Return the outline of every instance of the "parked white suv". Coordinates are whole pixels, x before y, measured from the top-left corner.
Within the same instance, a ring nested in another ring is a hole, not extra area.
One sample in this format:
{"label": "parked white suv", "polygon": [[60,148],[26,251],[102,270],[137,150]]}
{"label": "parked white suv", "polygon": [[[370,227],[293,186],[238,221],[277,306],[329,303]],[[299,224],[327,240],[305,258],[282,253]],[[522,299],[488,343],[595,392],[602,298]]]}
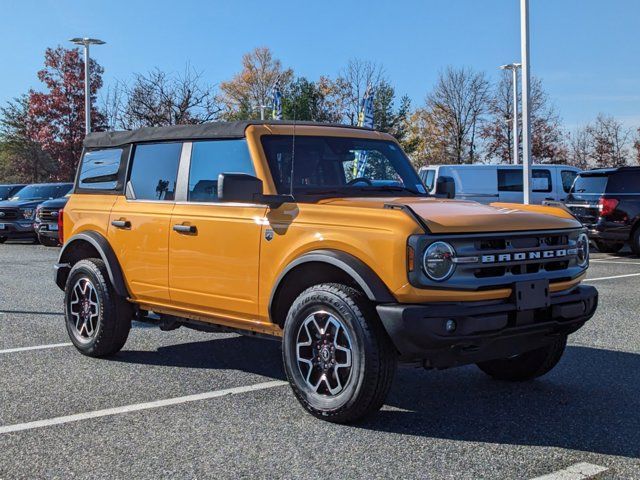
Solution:
{"label": "parked white suv", "polygon": [[[436,194],[437,190],[438,179],[452,178],[455,187],[455,198],[477,201],[482,203],[503,202],[523,203],[523,181],[521,165],[489,165],[475,164],[473,165],[434,165],[420,168],[419,173],[429,193]],[[541,204],[545,201],[561,201],[565,200],[573,182],[580,170],[572,166],[560,165],[533,165],[532,170],[532,189],[531,202],[537,204]]]}

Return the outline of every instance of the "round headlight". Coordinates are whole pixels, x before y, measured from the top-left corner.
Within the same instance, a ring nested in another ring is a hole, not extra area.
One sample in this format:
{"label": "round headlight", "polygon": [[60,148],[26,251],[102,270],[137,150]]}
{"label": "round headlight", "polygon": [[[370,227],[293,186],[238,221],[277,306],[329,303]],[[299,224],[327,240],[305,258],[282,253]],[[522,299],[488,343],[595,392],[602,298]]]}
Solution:
{"label": "round headlight", "polygon": [[453,260],[455,253],[451,245],[445,242],[437,241],[428,246],[423,257],[423,267],[424,271],[429,278],[435,281],[444,281],[452,274],[455,268],[455,264]]}
{"label": "round headlight", "polygon": [[581,233],[578,237],[576,244],[577,254],[577,262],[580,267],[584,267],[588,264],[589,258],[589,239],[586,233]]}

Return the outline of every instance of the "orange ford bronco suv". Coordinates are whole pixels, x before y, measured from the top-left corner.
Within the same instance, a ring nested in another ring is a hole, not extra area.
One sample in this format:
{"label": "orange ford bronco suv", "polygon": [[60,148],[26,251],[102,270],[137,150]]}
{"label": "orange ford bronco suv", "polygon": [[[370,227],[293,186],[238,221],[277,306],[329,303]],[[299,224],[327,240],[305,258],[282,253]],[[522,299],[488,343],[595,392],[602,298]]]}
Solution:
{"label": "orange ford bronco suv", "polygon": [[127,339],[132,319],[157,322],[163,330],[182,326],[207,331],[233,331],[282,339],[284,368],[296,398],[312,415],[335,422],[348,422],[380,408],[390,387],[397,361],[419,363],[428,368],[443,368],[474,363],[493,378],[524,381],[545,374],[559,362],[569,334],[580,328],[596,311],[597,290],[580,284],[588,265],[588,239],[579,221],[561,208],[507,204],[486,205],[443,198],[452,195],[451,183],[444,179],[437,196],[430,196],[399,145],[390,135],[366,129],[305,123],[237,122],[89,134],[74,187],[60,220],[64,243],[56,268],[55,281],[65,292],[66,328],[76,348],[88,356],[103,357],[121,350]]}

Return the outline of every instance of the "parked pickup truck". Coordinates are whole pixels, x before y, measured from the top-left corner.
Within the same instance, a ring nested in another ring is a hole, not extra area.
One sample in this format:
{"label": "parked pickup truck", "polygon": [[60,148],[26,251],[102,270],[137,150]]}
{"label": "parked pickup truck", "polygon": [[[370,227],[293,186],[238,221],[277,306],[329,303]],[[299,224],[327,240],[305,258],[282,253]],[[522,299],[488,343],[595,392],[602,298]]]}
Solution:
{"label": "parked pickup truck", "polygon": [[593,316],[597,303],[597,289],[582,284],[589,262],[589,242],[584,228],[567,210],[505,203],[490,205],[431,197],[399,144],[391,135],[362,128],[306,123],[272,122],[238,122],[142,129],[137,131],[92,133],[86,138],[76,183],[62,216],[64,245],[56,265],[55,282],[65,293],[65,324],[72,342],[82,354],[97,357],[112,355],[124,347],[133,319],[158,323],[163,330],[185,327],[206,331],[232,331],[282,340],[284,369],[296,397],[307,411],[321,419],[337,422],[351,422],[380,408],[390,388],[398,360],[438,369],[474,363],[493,378],[522,382],[545,374],[559,362],[569,336]]}

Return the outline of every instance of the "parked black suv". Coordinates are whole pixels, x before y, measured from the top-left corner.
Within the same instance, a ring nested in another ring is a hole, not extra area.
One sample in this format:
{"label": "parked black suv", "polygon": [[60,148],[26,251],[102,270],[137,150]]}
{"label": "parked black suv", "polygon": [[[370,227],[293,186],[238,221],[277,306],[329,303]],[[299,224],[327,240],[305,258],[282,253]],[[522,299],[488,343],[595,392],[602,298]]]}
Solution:
{"label": "parked black suv", "polygon": [[8,199],[15,195],[18,191],[26,186],[25,184],[0,184],[0,202]]}
{"label": "parked black suv", "polygon": [[612,169],[599,169],[582,172],[575,179],[566,201],[566,205],[572,212],[588,229],[589,236],[601,252],[613,253],[619,251],[627,241],[636,255],[640,255],[640,167],[623,167]]}
{"label": "parked black suv", "polygon": [[7,239],[30,239],[37,240],[34,229],[35,211],[38,206],[44,201],[51,199],[63,197],[72,189],[73,183],[50,183],[48,184],[35,184],[29,185],[20,190],[8,200],[4,201],[0,201],[0,243],[4,243]]}
{"label": "parked black suv", "polygon": [[54,247],[60,245],[59,236],[59,223],[60,213],[68,201],[68,196],[60,198],[46,201],[37,207],[34,225],[34,229],[39,241],[42,245]]}

